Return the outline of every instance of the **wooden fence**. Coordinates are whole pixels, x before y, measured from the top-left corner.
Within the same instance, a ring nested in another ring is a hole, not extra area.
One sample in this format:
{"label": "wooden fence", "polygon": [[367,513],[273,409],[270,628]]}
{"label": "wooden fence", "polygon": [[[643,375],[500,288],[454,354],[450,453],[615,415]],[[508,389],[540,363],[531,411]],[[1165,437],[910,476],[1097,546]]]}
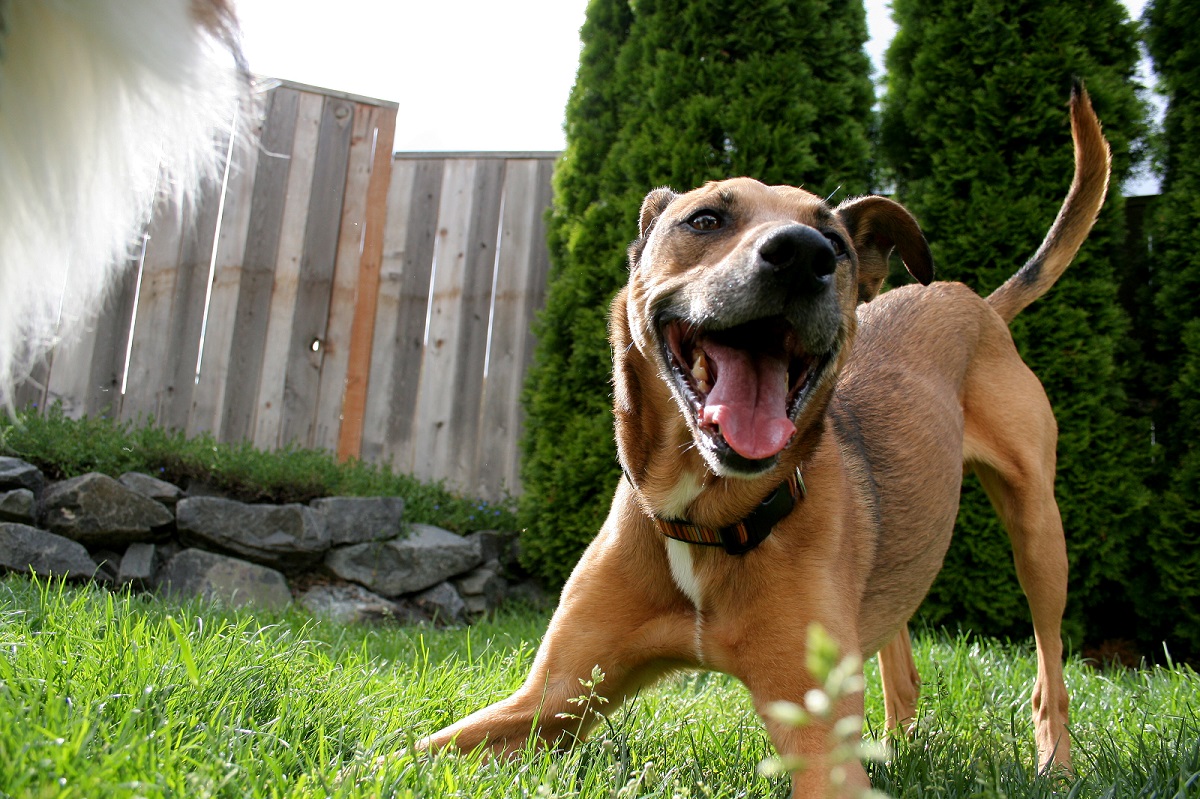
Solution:
{"label": "wooden fence", "polygon": [[223,185],[208,186],[196,209],[161,209],[151,223],[140,262],[128,271],[84,336],[62,344],[17,394],[18,405],[59,401],[70,415],[111,414],[125,420],[154,419],[163,426],[269,448],[297,445],[335,450],[342,456],[380,462],[488,499],[519,491],[517,445],[521,423],[519,394],[532,351],[531,320],[542,304],[548,264],[543,223],[555,153],[390,154],[397,113],[396,105],[283,82],[268,93],[258,131],[260,144],[236,155]]}

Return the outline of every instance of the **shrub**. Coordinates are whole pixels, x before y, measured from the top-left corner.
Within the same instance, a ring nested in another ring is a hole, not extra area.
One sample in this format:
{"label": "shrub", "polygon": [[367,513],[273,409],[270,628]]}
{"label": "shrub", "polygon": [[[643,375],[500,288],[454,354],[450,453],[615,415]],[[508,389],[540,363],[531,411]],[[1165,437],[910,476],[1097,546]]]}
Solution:
{"label": "shrub", "polygon": [[1200,27],[1200,10],[1195,3],[1178,0],[1154,0],[1145,12],[1148,46],[1159,76],[1159,88],[1168,101],[1159,156],[1163,172],[1163,192],[1150,223],[1154,270],[1151,283],[1158,288],[1154,303],[1158,370],[1153,376],[1161,398],[1155,410],[1155,432],[1163,448],[1153,476],[1161,495],[1155,520],[1159,525],[1147,535],[1151,573],[1144,582],[1142,607],[1156,629],[1173,640],[1176,654],[1200,656],[1200,259],[1200,203],[1200,99],[1195,92],[1200,78],[1200,45],[1195,36]]}

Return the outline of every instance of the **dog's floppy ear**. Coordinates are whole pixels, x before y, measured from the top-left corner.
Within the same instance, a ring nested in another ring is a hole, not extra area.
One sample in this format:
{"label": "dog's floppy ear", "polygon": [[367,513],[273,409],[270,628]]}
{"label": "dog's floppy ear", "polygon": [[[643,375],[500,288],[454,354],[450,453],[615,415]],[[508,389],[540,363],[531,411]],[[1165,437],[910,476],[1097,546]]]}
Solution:
{"label": "dog's floppy ear", "polygon": [[893,248],[897,249],[908,271],[922,284],[928,285],[933,280],[933,264],[931,251],[914,217],[901,205],[887,198],[871,195],[845,201],[835,210],[852,237],[859,264],[859,300],[866,303],[876,296],[888,274],[888,260]]}
{"label": "dog's floppy ear", "polygon": [[661,187],[652,191],[644,198],[639,215],[639,234],[642,239],[648,237],[654,223],[666,208],[678,195],[668,187]]}
{"label": "dog's floppy ear", "polygon": [[639,261],[646,242],[658,218],[666,208],[678,195],[669,188],[661,187],[652,191],[644,198],[639,214],[639,237],[631,243],[628,250],[629,264],[630,268],[636,267]]}

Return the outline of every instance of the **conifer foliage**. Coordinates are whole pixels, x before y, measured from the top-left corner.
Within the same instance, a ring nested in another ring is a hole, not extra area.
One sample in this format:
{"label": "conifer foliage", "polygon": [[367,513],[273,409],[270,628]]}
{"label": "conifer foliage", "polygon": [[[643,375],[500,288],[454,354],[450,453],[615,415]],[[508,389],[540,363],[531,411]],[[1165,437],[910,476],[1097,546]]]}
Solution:
{"label": "conifer foliage", "polygon": [[[1067,534],[1071,569],[1067,632],[1100,639],[1127,620],[1133,600],[1124,581],[1140,512],[1147,503],[1142,474],[1149,459],[1148,425],[1133,417],[1123,389],[1124,374],[1117,357],[1129,323],[1117,302],[1114,263],[1120,258],[1124,229],[1120,184],[1138,155],[1137,144],[1144,132],[1144,109],[1136,95],[1137,31],[1118,0],[995,0],[893,0],[894,17],[899,29],[887,56],[888,82],[882,121],[882,152],[896,182],[899,200],[913,210],[931,243],[939,279],[962,281],[985,296],[1016,271],[1043,238],[1071,182],[1072,154],[1066,105],[1073,77],[1083,79],[1114,150],[1114,174],[1108,201],[1088,242],[1055,288],[1016,318],[1011,329],[1024,358],[1044,383],[1059,423],[1057,497]],[[1028,611],[1017,584],[1008,541],[981,488],[972,480],[964,491],[957,532],[942,574],[922,612],[933,622],[955,621],[982,633],[1028,635]]]}
{"label": "conifer foliage", "polygon": [[602,523],[620,472],[616,461],[611,411],[611,358],[606,337],[607,304],[626,276],[625,249],[637,233],[637,211],[644,194],[661,185],[685,191],[712,179],[748,175],[769,182],[801,184],[818,193],[862,193],[869,189],[872,90],[869,62],[862,48],[867,36],[862,2],[828,3],[821,0],[590,0],[583,29],[580,68],[567,107],[567,147],[557,167],[549,229],[552,264],[547,305],[536,326],[538,349],[526,384],[521,503],[523,561],[551,584],[563,581]]}
{"label": "conifer foliage", "polygon": [[1147,40],[1161,91],[1167,99],[1160,157],[1163,174],[1163,191],[1151,229],[1156,299],[1159,372],[1155,375],[1161,398],[1155,417],[1156,438],[1161,442],[1161,454],[1155,465],[1155,487],[1161,492],[1154,527],[1146,536],[1154,579],[1147,580],[1146,611],[1174,647],[1171,651],[1178,656],[1200,657],[1200,199],[1200,13],[1200,5],[1190,0],[1154,0],[1146,10]]}

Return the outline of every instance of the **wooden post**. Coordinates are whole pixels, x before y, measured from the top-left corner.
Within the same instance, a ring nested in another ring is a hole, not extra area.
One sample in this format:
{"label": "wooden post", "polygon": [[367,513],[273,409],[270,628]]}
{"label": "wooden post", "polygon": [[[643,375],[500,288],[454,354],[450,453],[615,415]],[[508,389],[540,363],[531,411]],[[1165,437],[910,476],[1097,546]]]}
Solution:
{"label": "wooden post", "polygon": [[341,427],[339,431],[337,454],[340,461],[345,461],[360,456],[373,337],[383,249],[384,229],[387,216],[387,193],[391,178],[392,151],[397,115],[396,108],[382,108],[381,112],[371,178],[368,188],[363,250],[361,259],[354,318],[352,326]]}

